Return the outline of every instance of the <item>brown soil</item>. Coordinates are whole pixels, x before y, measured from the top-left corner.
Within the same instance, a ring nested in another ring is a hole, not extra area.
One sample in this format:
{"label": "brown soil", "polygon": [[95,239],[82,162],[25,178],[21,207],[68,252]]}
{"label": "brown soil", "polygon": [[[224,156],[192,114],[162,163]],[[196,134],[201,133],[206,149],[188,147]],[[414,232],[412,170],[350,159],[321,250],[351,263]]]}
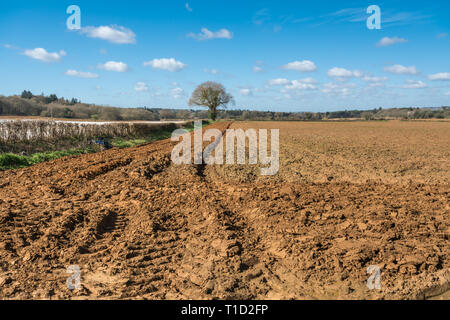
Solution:
{"label": "brown soil", "polygon": [[[259,177],[255,166],[174,166],[169,157],[174,144],[168,140],[133,148],[61,159],[24,169],[0,173],[0,298],[7,299],[352,299],[416,299],[448,296],[450,277],[449,153],[450,129],[447,123],[234,123],[233,127],[280,128],[280,173],[273,177]],[[66,285],[68,265],[79,265],[82,273],[82,288],[71,292]],[[379,266],[382,273],[381,290],[370,290],[366,287],[367,269],[371,265]],[[218,123],[213,126],[223,131],[231,124]]]}

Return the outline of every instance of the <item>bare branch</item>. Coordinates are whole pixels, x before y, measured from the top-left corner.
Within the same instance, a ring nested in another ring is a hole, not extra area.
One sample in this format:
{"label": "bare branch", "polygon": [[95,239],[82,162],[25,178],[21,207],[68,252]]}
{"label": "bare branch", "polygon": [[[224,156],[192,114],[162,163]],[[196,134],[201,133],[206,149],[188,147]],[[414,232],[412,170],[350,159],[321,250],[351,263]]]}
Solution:
{"label": "bare branch", "polygon": [[211,118],[215,121],[217,114],[217,108],[226,108],[230,103],[234,105],[234,100],[231,94],[227,93],[223,85],[215,82],[205,82],[198,86],[194,91],[189,101],[189,106],[200,106],[209,108]]}

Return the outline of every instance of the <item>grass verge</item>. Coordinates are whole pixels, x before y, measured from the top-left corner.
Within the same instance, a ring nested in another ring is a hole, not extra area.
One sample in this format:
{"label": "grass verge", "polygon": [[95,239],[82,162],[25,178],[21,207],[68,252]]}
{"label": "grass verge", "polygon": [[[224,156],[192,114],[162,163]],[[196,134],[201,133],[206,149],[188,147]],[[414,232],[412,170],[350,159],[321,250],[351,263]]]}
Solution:
{"label": "grass verge", "polygon": [[75,149],[59,151],[52,151],[40,153],[36,153],[30,156],[13,154],[9,153],[0,154],[0,170],[5,170],[21,168],[30,166],[39,163],[49,161],[63,157],[67,156],[71,156],[84,154],[94,152],[96,150],[87,148],[89,149]]}

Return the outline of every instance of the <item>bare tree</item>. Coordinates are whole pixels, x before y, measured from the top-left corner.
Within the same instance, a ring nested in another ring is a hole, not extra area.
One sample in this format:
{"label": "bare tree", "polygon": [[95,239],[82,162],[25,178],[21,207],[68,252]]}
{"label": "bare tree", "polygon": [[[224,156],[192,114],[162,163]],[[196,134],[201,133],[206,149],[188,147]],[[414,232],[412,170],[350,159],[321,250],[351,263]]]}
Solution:
{"label": "bare tree", "polygon": [[189,106],[201,106],[209,108],[209,115],[211,120],[215,121],[217,117],[217,109],[221,107],[226,108],[228,104],[235,102],[231,94],[227,93],[223,85],[215,82],[206,82],[199,85],[194,91],[189,101]]}

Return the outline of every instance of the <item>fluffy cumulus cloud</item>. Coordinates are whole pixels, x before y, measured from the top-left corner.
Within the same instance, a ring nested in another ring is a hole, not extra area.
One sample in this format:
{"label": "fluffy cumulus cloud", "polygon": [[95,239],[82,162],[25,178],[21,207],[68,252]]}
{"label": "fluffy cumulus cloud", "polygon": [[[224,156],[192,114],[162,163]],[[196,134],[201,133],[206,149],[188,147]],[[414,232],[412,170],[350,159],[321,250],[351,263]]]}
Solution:
{"label": "fluffy cumulus cloud", "polygon": [[363,80],[370,83],[380,83],[388,80],[388,78],[386,77],[379,77],[369,76],[365,76],[361,79]]}
{"label": "fluffy cumulus cloud", "polygon": [[388,66],[384,68],[384,71],[387,72],[394,74],[401,75],[414,75],[418,74],[418,71],[415,66],[413,66],[407,67],[402,65],[396,64],[397,65]]}
{"label": "fluffy cumulus cloud", "polygon": [[134,90],[138,92],[145,92],[149,90],[149,89],[146,83],[144,82],[137,82],[134,86]]}
{"label": "fluffy cumulus cloud", "polygon": [[366,75],[360,79],[368,83],[368,87],[376,88],[377,87],[385,87],[385,82],[389,80],[388,77],[382,77],[370,76]]}
{"label": "fluffy cumulus cloud", "polygon": [[178,99],[180,99],[184,94],[184,90],[182,88],[176,87],[178,88],[174,88],[170,90],[170,94],[173,98]]}
{"label": "fluffy cumulus cloud", "polygon": [[408,42],[408,40],[403,38],[395,37],[385,37],[381,39],[377,44],[378,47],[382,47],[391,46],[395,44]]}
{"label": "fluffy cumulus cloud", "polygon": [[305,82],[304,80],[295,80],[291,81],[291,84],[287,85],[285,88],[289,90],[312,90],[316,89],[316,86],[308,81]]}
{"label": "fluffy cumulus cloud", "polygon": [[47,63],[60,61],[63,56],[66,56],[66,52],[62,50],[58,52],[48,52],[43,48],[37,48],[33,49],[28,49],[24,51],[24,54],[29,57],[33,59],[42,61]]}
{"label": "fluffy cumulus cloud", "polygon": [[94,73],[88,72],[83,72],[70,69],[65,72],[65,75],[70,76],[81,78],[90,79],[94,79],[99,78],[99,75]]}
{"label": "fluffy cumulus cloud", "polygon": [[351,89],[356,87],[356,84],[352,83],[325,83],[321,91],[324,93],[329,94],[344,96],[347,96],[351,94]]}
{"label": "fluffy cumulus cloud", "polygon": [[196,34],[194,33],[190,33],[186,36],[200,40],[223,39],[228,39],[228,40],[233,38],[233,33],[226,29],[220,29],[219,31],[215,32],[211,31],[206,28],[202,28],[200,33]]}
{"label": "fluffy cumulus cloud", "polygon": [[121,26],[105,26],[93,27],[89,26],[81,29],[81,33],[85,34],[91,38],[96,38],[108,41],[112,43],[119,44],[132,44],[136,43],[136,37],[135,33],[131,30]]}
{"label": "fluffy cumulus cloud", "polygon": [[271,86],[284,86],[290,84],[291,82],[290,80],[282,78],[279,78],[275,79],[269,80],[268,84]]}
{"label": "fluffy cumulus cloud", "polygon": [[434,81],[450,81],[450,73],[446,72],[447,73],[441,73],[433,74],[428,76],[428,79]]}
{"label": "fluffy cumulus cloud", "polygon": [[177,72],[187,67],[185,64],[172,58],[164,58],[160,59],[153,59],[152,61],[144,62],[144,66],[149,66],[153,68],[154,69],[164,70],[172,72]]}
{"label": "fluffy cumulus cloud", "polygon": [[284,87],[283,92],[287,90],[313,90],[317,88],[315,85],[317,82],[315,79],[311,78],[307,78],[296,80],[290,80],[282,78],[276,78],[278,79],[273,79],[268,81],[268,85],[271,86],[282,86]]}
{"label": "fluffy cumulus cloud", "polygon": [[208,73],[212,75],[216,75],[220,73],[219,70],[215,69],[204,69],[204,72],[207,73]]}
{"label": "fluffy cumulus cloud", "polygon": [[251,96],[252,94],[252,90],[248,88],[244,88],[240,90],[241,95],[246,96]]}
{"label": "fluffy cumulus cloud", "polygon": [[338,78],[347,78],[358,77],[362,77],[363,75],[361,71],[355,70],[353,71],[342,68],[337,67],[333,67],[335,68],[330,69],[327,73],[329,77]]}
{"label": "fluffy cumulus cloud", "polygon": [[303,60],[305,61],[295,61],[282,66],[282,69],[287,70],[292,70],[302,72],[312,72],[317,70],[317,68],[314,62],[307,60]]}
{"label": "fluffy cumulus cloud", "polygon": [[317,82],[317,80],[313,78],[309,77],[308,78],[304,78],[300,80],[297,80],[297,81],[308,84],[316,84]]}
{"label": "fluffy cumulus cloud", "polygon": [[407,80],[405,85],[402,86],[402,88],[407,89],[417,89],[426,88],[427,86],[424,82],[420,81],[411,80]]}
{"label": "fluffy cumulus cloud", "polygon": [[109,61],[104,64],[99,64],[98,67],[100,69],[108,71],[121,72],[125,72],[129,70],[128,65],[122,62]]}

